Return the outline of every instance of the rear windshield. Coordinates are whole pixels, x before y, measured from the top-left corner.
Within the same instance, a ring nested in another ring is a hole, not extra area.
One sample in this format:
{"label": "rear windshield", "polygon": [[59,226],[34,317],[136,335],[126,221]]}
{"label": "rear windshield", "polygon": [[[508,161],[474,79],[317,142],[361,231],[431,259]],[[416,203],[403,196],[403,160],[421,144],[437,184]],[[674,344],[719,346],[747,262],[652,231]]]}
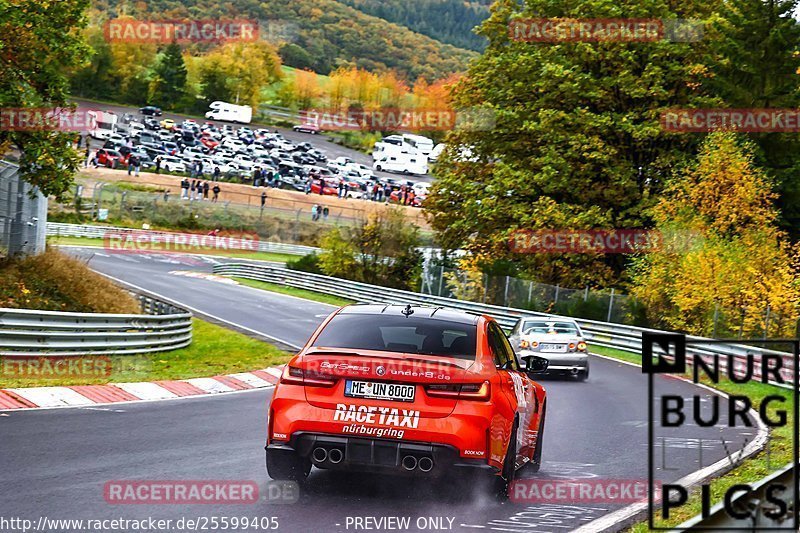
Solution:
{"label": "rear windshield", "polygon": [[579,335],[578,327],[574,323],[566,322],[525,322],[522,328],[523,335],[524,334],[549,333]]}
{"label": "rear windshield", "polygon": [[439,355],[464,359],[474,359],[476,354],[476,325],[434,319],[384,315],[339,314],[334,317],[323,330],[315,341],[314,346],[321,348],[342,348],[358,350],[370,350],[428,355]]}

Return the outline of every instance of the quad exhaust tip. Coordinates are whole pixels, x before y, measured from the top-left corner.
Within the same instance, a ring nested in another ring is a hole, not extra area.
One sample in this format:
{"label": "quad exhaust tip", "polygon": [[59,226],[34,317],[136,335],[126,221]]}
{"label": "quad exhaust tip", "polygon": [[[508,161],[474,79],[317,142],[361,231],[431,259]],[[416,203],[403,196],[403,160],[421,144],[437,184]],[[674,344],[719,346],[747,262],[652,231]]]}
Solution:
{"label": "quad exhaust tip", "polygon": [[328,452],[322,447],[318,447],[313,450],[312,455],[313,460],[317,463],[321,463],[325,462],[328,457]]}
{"label": "quad exhaust tip", "polygon": [[414,470],[417,466],[417,460],[414,456],[410,455],[405,455],[402,460],[402,464],[403,468],[409,471]]}
{"label": "quad exhaust tip", "polygon": [[428,457],[423,457],[419,459],[418,464],[419,469],[424,472],[428,472],[433,469],[434,464],[432,459]]}
{"label": "quad exhaust tip", "polygon": [[341,450],[337,448],[332,448],[328,453],[328,459],[332,464],[336,464],[340,463],[343,459],[343,454]]}

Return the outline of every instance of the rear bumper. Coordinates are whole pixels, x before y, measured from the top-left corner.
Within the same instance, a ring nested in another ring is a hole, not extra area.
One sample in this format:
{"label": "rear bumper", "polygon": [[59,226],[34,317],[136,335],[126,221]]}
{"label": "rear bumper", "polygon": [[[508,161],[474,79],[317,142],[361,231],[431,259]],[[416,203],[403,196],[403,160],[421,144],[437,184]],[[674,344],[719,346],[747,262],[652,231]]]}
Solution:
{"label": "rear bumper", "polygon": [[457,448],[448,445],[381,439],[365,438],[313,433],[299,432],[287,443],[274,443],[266,446],[266,453],[278,455],[290,454],[309,459],[317,467],[327,469],[366,471],[412,475],[441,476],[446,472],[455,470],[497,472],[497,469],[488,465],[485,460],[460,458]]}
{"label": "rear bumper", "polygon": [[584,352],[553,353],[547,352],[541,352],[525,350],[518,355],[522,357],[533,355],[547,359],[549,361],[547,372],[560,373],[568,372],[575,373],[585,370],[589,366],[588,353]]}

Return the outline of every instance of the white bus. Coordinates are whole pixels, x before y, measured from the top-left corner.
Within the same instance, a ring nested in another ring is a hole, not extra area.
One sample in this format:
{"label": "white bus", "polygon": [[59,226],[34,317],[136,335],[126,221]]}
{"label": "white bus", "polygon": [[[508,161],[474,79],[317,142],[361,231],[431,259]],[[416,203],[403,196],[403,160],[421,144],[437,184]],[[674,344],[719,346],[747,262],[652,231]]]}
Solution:
{"label": "white bus", "polygon": [[105,140],[109,138],[109,136],[117,131],[117,125],[119,121],[119,117],[114,112],[106,111],[89,111],[88,113],[92,126],[88,133],[94,138]]}
{"label": "white bus", "polygon": [[373,164],[373,169],[377,171],[384,171],[415,175],[424,175],[428,173],[428,161],[427,156],[418,153],[414,153],[407,151],[384,153]]}
{"label": "white bus", "polygon": [[374,144],[372,158],[376,160],[390,154],[392,155],[403,152],[420,154],[427,157],[433,151],[434,145],[432,140],[422,136],[410,134],[398,134],[385,137]]}
{"label": "white bus", "polygon": [[252,119],[252,108],[249,106],[242,106],[219,101],[214,101],[209,106],[210,110],[205,114],[205,118],[207,119],[246,124],[250,123]]}

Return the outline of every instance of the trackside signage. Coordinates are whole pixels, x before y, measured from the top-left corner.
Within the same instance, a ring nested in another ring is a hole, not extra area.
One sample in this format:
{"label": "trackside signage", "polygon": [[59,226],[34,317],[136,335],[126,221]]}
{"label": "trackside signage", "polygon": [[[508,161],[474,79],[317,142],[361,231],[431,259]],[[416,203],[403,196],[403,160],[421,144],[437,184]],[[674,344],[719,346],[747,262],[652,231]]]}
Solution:
{"label": "trackside signage", "polygon": [[[770,350],[757,350],[734,356],[713,355],[709,348],[726,341],[708,340],[690,340],[691,350],[687,350],[687,339],[683,334],[642,333],[642,370],[648,377],[648,433],[649,529],[654,530],[671,530],[670,519],[690,503],[690,494],[698,494],[701,501],[701,517],[705,519],[724,511],[727,523],[741,524],[741,528],[703,525],[703,531],[735,531],[798,530],[798,515],[787,495],[798,494],[798,477],[794,475],[794,488],[776,480],[765,487],[763,501],[757,505],[744,505],[741,500],[756,489],[748,483],[733,484],[721,495],[712,494],[710,480],[693,486],[674,480],[678,463],[698,465],[701,469],[712,464],[726,464],[726,468],[734,468],[743,460],[742,455],[759,427],[765,426],[771,430],[787,426],[793,420],[793,439],[794,463],[798,463],[798,377],[796,372],[800,351],[800,341],[766,340],[741,341],[747,345],[763,346]],[[662,380],[655,375],[682,376],[688,374],[693,384],[729,382],[740,387],[725,399],[697,386],[692,394],[658,391]],[[745,386],[751,383],[780,385],[794,392],[781,394],[782,389],[775,387],[757,401],[740,391],[753,390]],[[662,483],[662,501],[656,501],[652,488]]]}
{"label": "trackside signage", "polygon": [[259,38],[259,21],[243,19],[190,19],[156,20],[114,19],[107,21],[104,25],[104,37],[109,42],[148,43],[168,44],[174,41],[180,44],[193,43],[219,43],[231,41],[256,42]]}

